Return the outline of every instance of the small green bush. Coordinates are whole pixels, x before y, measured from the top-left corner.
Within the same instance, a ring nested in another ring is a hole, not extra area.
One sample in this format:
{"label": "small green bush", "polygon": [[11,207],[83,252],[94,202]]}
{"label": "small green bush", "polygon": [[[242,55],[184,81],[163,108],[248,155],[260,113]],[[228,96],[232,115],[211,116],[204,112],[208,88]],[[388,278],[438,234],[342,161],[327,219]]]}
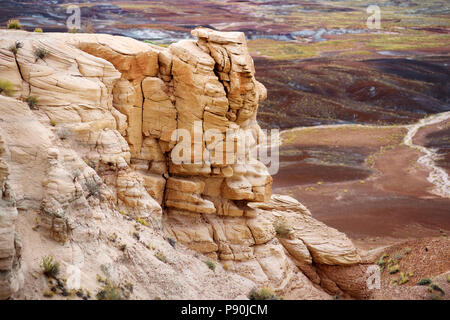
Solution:
{"label": "small green bush", "polygon": [[147,220],[146,220],[143,218],[138,217],[138,218],[135,219],[137,223],[142,224],[140,225],[148,226],[148,224]]}
{"label": "small green bush", "polygon": [[41,33],[43,32],[43,29],[41,28],[36,28],[35,27],[34,32]]}
{"label": "small green bush", "polygon": [[419,285],[428,285],[432,283],[431,279],[427,278],[423,278],[416,284]]}
{"label": "small green bush", "polygon": [[90,179],[86,181],[85,185],[88,192],[88,196],[85,198],[88,198],[92,196],[99,197],[100,195],[100,188],[98,184],[92,179]]}
{"label": "small green bush", "polygon": [[74,28],[68,30],[68,33],[81,33],[81,30],[77,28],[74,27]]}
{"label": "small green bush", "polygon": [[408,276],[406,275],[402,272],[400,272],[400,277],[398,281],[398,284],[401,285],[407,283],[409,280]]}
{"label": "small green bush", "polygon": [[14,86],[10,81],[0,79],[0,94],[3,94],[7,96],[11,96],[15,93]]}
{"label": "small green bush", "polygon": [[393,265],[388,268],[388,270],[390,274],[394,274],[400,271],[399,265],[397,264],[395,264]]}
{"label": "small green bush", "polygon": [[439,292],[443,295],[445,295],[445,291],[438,285],[434,283],[431,283],[430,286],[431,289]]}
{"label": "small green bush", "polygon": [[254,289],[252,289],[247,297],[251,300],[280,300],[280,298],[276,296],[276,295],[271,288],[267,287],[264,287],[258,290]]}
{"label": "small green bush", "polygon": [[34,110],[37,109],[37,98],[35,96],[31,96],[27,98],[26,101],[30,109]]}
{"label": "small green bush", "polygon": [[378,259],[377,264],[381,269],[384,269],[386,262],[385,260],[387,256],[385,253]]}
{"label": "small green bush", "polygon": [[43,60],[48,56],[49,52],[44,48],[36,48],[34,51],[34,55],[36,59],[36,61],[40,59]]}
{"label": "small green bush", "polygon": [[54,261],[53,257],[49,256],[46,256],[42,258],[41,267],[43,271],[44,275],[48,276],[46,277],[50,277],[57,278],[55,277],[59,274],[60,268],[60,266],[58,262]]}
{"label": "small green bush", "polygon": [[127,296],[124,296],[124,292],[123,292],[122,288],[121,288],[112,282],[106,279],[104,284],[97,293],[96,296],[98,300],[124,300],[128,298]]}
{"label": "small green bush", "polygon": [[19,41],[16,41],[15,44],[10,46],[9,48],[10,52],[11,52],[15,55],[17,55],[19,49],[23,47],[23,43]]}
{"label": "small green bush", "polygon": [[277,236],[281,238],[288,238],[289,235],[291,231],[291,229],[287,226],[285,221],[280,221],[282,222],[278,222],[274,223],[274,226]]}
{"label": "small green bush", "polygon": [[7,25],[7,29],[12,29],[21,30],[22,28],[22,27],[19,20],[17,19],[9,19]]}
{"label": "small green bush", "polygon": [[208,267],[210,269],[213,271],[215,271],[216,267],[216,265],[213,261],[209,260],[208,260],[206,261],[205,262],[205,263]]}

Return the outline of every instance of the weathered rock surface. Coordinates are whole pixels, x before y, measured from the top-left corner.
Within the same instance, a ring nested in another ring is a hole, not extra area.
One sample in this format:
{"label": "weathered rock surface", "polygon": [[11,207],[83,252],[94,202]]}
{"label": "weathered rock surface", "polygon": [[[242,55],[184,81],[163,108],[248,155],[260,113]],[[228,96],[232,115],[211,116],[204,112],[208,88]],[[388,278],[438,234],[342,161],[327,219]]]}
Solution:
{"label": "weathered rock surface", "polygon": [[[125,218],[124,225],[136,218],[156,240],[165,234],[174,241],[220,262],[233,273],[233,293],[254,286],[269,285],[288,298],[329,298],[335,287],[346,288],[340,284],[346,272],[336,279],[329,275],[335,266],[347,267],[358,266],[361,260],[351,241],[343,234],[315,220],[307,209],[294,199],[271,194],[272,179],[266,167],[254,154],[263,136],[256,120],[258,103],[267,97],[266,88],[255,79],[255,70],[243,33],[227,33],[200,28],[191,31],[199,40],[184,40],[164,48],[121,37],[83,34],[42,34],[0,30],[0,78],[10,80],[16,90],[12,98],[0,97],[0,138],[4,141],[6,153],[0,156],[0,181],[6,181],[4,168],[9,167],[9,183],[4,182],[0,216],[0,270],[11,279],[20,262],[20,250],[14,235],[16,209],[7,196],[6,185],[16,193],[17,207],[27,214],[36,213],[41,227],[37,232],[66,246],[69,239],[85,252],[98,252],[95,243],[105,250],[102,260],[114,261],[123,272],[128,268],[108,247],[107,230],[115,230],[125,238],[128,234],[120,225],[115,228],[107,221],[118,221],[119,211]],[[145,268],[149,261],[148,244],[139,239],[127,253],[144,284],[150,278]],[[7,297],[15,290],[11,280],[0,280],[0,297]],[[25,226],[25,252],[36,260],[36,254],[26,249],[35,245]],[[291,229],[287,238],[277,234],[276,224],[284,222]],[[23,44],[15,56],[7,49],[17,41]],[[36,97],[37,107],[32,111],[24,101],[30,97]],[[173,259],[186,260],[189,250],[181,252],[173,254]],[[347,293],[357,297],[362,288],[350,286]],[[34,53],[36,49],[45,49],[48,55],[38,59]],[[195,288],[191,297],[212,297]],[[170,274],[168,266],[157,269],[163,274]],[[167,279],[179,287],[179,277]],[[188,152],[176,153],[187,145],[192,149]],[[243,139],[245,148],[239,150],[239,139]],[[185,140],[182,129],[192,139]],[[93,267],[83,272],[92,272]]]}
{"label": "weathered rock surface", "polygon": [[[18,291],[23,284],[21,280],[20,260],[21,256],[21,242],[16,231],[15,225],[18,213],[15,204],[15,199],[13,191],[10,186],[8,180],[9,172],[8,165],[0,158],[0,299],[6,299],[12,294]],[[0,135],[0,157],[5,153],[3,142]]]}

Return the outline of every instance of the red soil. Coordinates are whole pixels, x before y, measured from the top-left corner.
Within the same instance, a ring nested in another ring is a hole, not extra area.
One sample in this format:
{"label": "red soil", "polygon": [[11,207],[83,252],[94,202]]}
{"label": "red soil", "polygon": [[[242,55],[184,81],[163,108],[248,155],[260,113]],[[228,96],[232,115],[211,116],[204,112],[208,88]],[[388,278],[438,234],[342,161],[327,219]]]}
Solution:
{"label": "red soil", "polygon": [[[400,143],[405,131],[400,129],[378,128],[353,128],[348,130],[340,129],[325,128],[298,132],[298,137],[281,148],[281,155],[288,148],[304,149],[308,146],[300,141],[313,141],[318,145],[329,145],[347,150],[349,155],[354,154],[356,149],[363,157],[373,153],[373,168],[363,162],[350,163],[350,157],[339,160],[344,162],[338,166],[332,166],[321,163],[315,164],[305,163],[305,157],[282,157],[280,173],[274,176],[274,192],[291,195],[306,205],[316,218],[356,239],[364,239],[356,243],[359,247],[372,248],[396,242],[403,239],[439,236],[441,229],[447,232],[450,230],[450,199],[444,199],[429,192],[432,186],[427,180],[428,170],[417,163],[419,152]],[[287,161],[296,161],[285,166]],[[381,147],[385,147],[383,151],[379,151]]]}

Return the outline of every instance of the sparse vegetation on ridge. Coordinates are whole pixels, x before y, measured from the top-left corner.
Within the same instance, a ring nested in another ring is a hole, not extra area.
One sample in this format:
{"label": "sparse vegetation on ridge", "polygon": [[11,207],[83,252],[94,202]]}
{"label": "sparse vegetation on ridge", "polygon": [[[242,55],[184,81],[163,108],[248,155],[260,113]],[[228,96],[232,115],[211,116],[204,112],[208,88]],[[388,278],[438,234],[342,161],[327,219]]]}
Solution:
{"label": "sparse vegetation on ridge", "polygon": [[432,283],[431,279],[427,278],[423,278],[416,284],[419,285],[428,285]]}
{"label": "sparse vegetation on ridge", "polygon": [[39,59],[43,60],[48,56],[49,52],[44,48],[39,47],[41,48],[36,48],[34,51],[35,61],[38,61]]}
{"label": "sparse vegetation on ridge", "polygon": [[9,19],[7,25],[7,29],[11,29],[20,30],[22,29],[22,27],[19,20],[17,19]]}
{"label": "sparse vegetation on ridge", "polygon": [[88,196],[87,194],[86,198],[92,197],[90,196],[99,197],[100,195],[100,187],[97,182],[95,182],[93,178],[91,178],[86,180],[85,185],[88,192]]}
{"label": "sparse vegetation on ridge", "polygon": [[252,289],[248,295],[249,300],[281,300],[274,292],[271,288],[267,287],[262,288],[258,290],[256,289]]}
{"label": "sparse vegetation on ridge", "polygon": [[283,238],[288,238],[291,231],[291,229],[287,224],[285,221],[278,221],[273,224],[275,231],[278,237]]}
{"label": "sparse vegetation on ridge", "polygon": [[128,300],[130,297],[134,287],[132,283],[128,281],[121,285],[114,282],[107,278],[103,279],[101,276],[97,275],[97,281],[102,283],[102,285],[97,292],[96,297],[99,300]]}
{"label": "sparse vegetation on ridge", "polygon": [[15,93],[14,86],[9,80],[4,80],[0,79],[0,94],[7,96],[11,96]]}
{"label": "sparse vegetation on ridge", "polygon": [[205,263],[208,267],[210,270],[215,271],[216,267],[216,266],[215,262],[211,261],[212,260],[208,260],[206,261],[205,262]]}
{"label": "sparse vegetation on ridge", "polygon": [[31,96],[27,98],[26,101],[28,105],[31,110],[35,110],[38,109],[37,106],[37,98],[35,96]]}
{"label": "sparse vegetation on ridge", "polygon": [[18,52],[19,49],[23,47],[23,43],[19,41],[16,41],[14,45],[12,45],[9,47],[9,51],[13,53],[16,56]]}
{"label": "sparse vegetation on ridge", "polygon": [[56,278],[56,277],[59,273],[60,269],[60,265],[58,262],[54,261],[54,258],[50,256],[46,256],[42,258],[42,260],[41,265],[40,265],[43,271],[44,275],[48,276],[46,277],[51,277]]}

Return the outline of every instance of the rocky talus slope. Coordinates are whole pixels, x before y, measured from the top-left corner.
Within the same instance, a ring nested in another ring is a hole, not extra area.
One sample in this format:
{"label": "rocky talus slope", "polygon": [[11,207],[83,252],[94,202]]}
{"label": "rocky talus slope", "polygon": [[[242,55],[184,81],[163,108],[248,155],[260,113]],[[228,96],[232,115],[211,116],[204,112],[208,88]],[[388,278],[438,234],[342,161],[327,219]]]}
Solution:
{"label": "rocky talus slope", "polygon": [[[61,277],[71,278],[73,270],[80,270],[81,286],[94,292],[99,286],[95,275],[101,274],[117,282],[128,280],[134,283],[133,298],[193,299],[244,298],[251,289],[268,285],[285,298],[306,299],[328,299],[335,295],[367,299],[371,295],[366,286],[368,261],[361,258],[351,241],[343,234],[315,220],[305,207],[292,198],[270,194],[272,179],[266,167],[259,161],[223,164],[210,155],[192,164],[176,164],[172,158],[172,150],[181,142],[171,136],[176,129],[184,129],[193,134],[215,128],[217,135],[214,141],[191,144],[208,155],[221,143],[223,155],[235,156],[235,149],[225,143],[225,131],[239,136],[244,129],[251,133],[247,150],[256,148],[262,133],[256,121],[258,103],[266,98],[266,88],[255,79],[255,70],[243,33],[226,33],[200,28],[191,31],[198,40],[184,40],[165,48],[122,37],[94,34],[33,33],[0,30],[0,79],[11,81],[15,90],[12,97],[0,96],[0,298],[41,298],[46,286],[39,265],[43,256],[51,255],[61,263]],[[214,272],[205,264],[207,260],[217,261],[218,266]],[[286,227],[285,235],[275,231],[279,225]],[[15,54],[9,49],[13,46],[19,47]],[[253,156],[246,150],[245,159]]]}

